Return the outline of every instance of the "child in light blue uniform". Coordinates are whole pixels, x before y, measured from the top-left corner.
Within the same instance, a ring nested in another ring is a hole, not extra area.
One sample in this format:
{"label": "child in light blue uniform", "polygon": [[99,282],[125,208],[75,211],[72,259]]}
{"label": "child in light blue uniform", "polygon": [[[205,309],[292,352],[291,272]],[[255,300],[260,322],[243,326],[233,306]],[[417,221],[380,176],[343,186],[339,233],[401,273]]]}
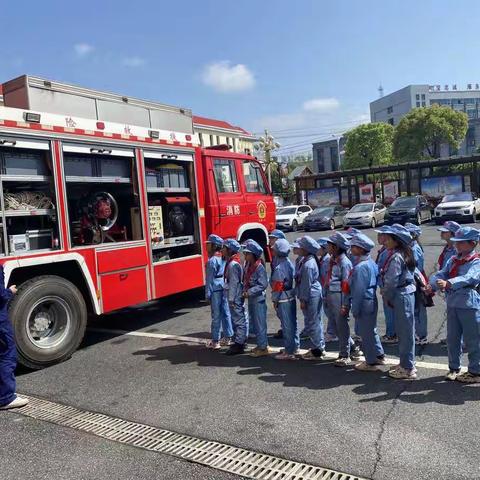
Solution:
{"label": "child in light blue uniform", "polygon": [[280,239],[275,242],[273,248],[276,257],[278,261],[271,277],[272,301],[277,314],[280,319],[283,332],[284,346],[284,351],[274,357],[279,360],[295,360],[299,347],[299,339],[296,312],[296,300],[294,286],[294,266],[288,257],[290,250],[290,246],[287,240]]}
{"label": "child in light blue uniform", "polygon": [[253,323],[256,334],[256,338],[257,346],[251,351],[251,355],[257,357],[269,355],[270,351],[268,346],[267,329],[267,320],[266,291],[268,284],[267,273],[262,260],[263,249],[255,240],[247,240],[242,249],[246,262],[243,283],[244,291],[243,296],[247,299],[248,305],[248,312],[249,322]]}
{"label": "child in light blue uniform", "polygon": [[395,379],[401,379],[412,380],[417,378],[417,371],[415,367],[415,322],[414,311],[415,303],[414,296],[416,289],[414,281],[415,260],[410,246],[412,239],[410,234],[404,226],[392,226],[385,229],[385,245],[388,249],[393,250],[393,254],[388,258],[382,270],[383,286],[381,291],[385,300],[394,310],[395,325],[398,336],[400,363],[389,371],[389,376]]}
{"label": "child in light blue uniform", "polygon": [[[430,284],[433,289],[445,291],[447,306],[447,337],[449,369],[446,379],[459,381],[463,383],[480,383],[480,295],[477,290],[480,283],[480,256],[474,252],[480,237],[480,231],[470,227],[464,227],[457,230],[452,240],[456,245],[458,254],[450,258],[444,268],[431,277]],[[468,353],[468,371],[460,375],[462,348],[462,336]]]}
{"label": "child in light blue uniform", "polygon": [[[428,344],[428,331],[427,324],[428,320],[427,313],[427,309],[421,294],[420,286],[417,282],[417,289],[415,295],[415,322],[416,344],[420,345],[424,345]],[[406,222],[405,226],[413,238],[411,246],[416,265],[416,275],[423,280],[421,284],[426,284],[427,280],[424,271],[424,252],[419,242],[419,238],[422,232],[420,227],[414,224]]]}
{"label": "child in light blue uniform", "polygon": [[329,266],[325,283],[325,312],[329,321],[334,322],[336,326],[339,344],[339,356],[335,362],[335,366],[347,366],[351,364],[351,359],[357,359],[361,354],[360,349],[355,347],[352,339],[350,335],[350,329],[348,316],[350,303],[349,288],[348,283],[352,269],[352,262],[347,258],[346,253],[349,248],[348,240],[346,236],[337,232],[327,239],[328,244],[327,247],[330,254]]}
{"label": "child in light blue uniform", "polygon": [[457,222],[451,221],[447,221],[440,227],[436,229],[441,232],[440,236],[446,243],[439,257],[437,262],[438,266],[438,270],[442,270],[446,265],[449,259],[457,254],[454,244],[451,239],[453,238],[458,229],[462,228]]}
{"label": "child in light blue uniform", "polygon": [[380,371],[379,365],[385,365],[384,353],[376,327],[377,321],[378,303],[376,293],[378,274],[378,268],[375,262],[370,258],[370,251],[374,248],[375,244],[365,235],[361,233],[353,236],[349,243],[352,254],[355,258],[352,275],[349,281],[352,314],[357,322],[361,338],[365,361],[355,365],[355,369],[362,371]]}
{"label": "child in light blue uniform", "polygon": [[[378,243],[382,245],[377,255],[376,262],[379,272],[378,281],[378,285],[380,289],[383,287],[383,280],[382,271],[388,259],[394,252],[386,248],[385,243],[385,232],[391,227],[383,226],[376,230],[377,233]],[[387,304],[386,299],[382,297],[383,309],[385,321],[386,331],[385,335],[380,340],[385,344],[393,344],[398,342],[398,338],[395,331],[394,311],[392,307]]]}
{"label": "child in light blue uniform", "polygon": [[[326,318],[325,308],[326,281],[329,269],[330,261],[331,257],[327,250],[328,242],[326,238],[320,238],[316,241],[320,244],[320,249],[317,255],[320,266],[320,282],[322,286],[322,294],[323,298],[322,309],[322,317],[325,316]],[[336,326],[335,322],[327,317],[327,321],[325,337],[325,343],[333,342],[338,341]],[[323,325],[323,318],[322,323]]]}
{"label": "child in light blue uniform", "polygon": [[[296,256],[294,264],[294,273],[295,285],[299,284],[299,275],[301,266],[305,258],[301,254],[301,249],[299,243],[301,237],[298,237],[291,245],[292,253]],[[299,335],[300,339],[309,339],[305,329],[305,316],[303,310],[302,312],[304,320],[303,324],[304,326]],[[297,316],[297,323],[299,330],[300,328],[299,321]]]}
{"label": "child in light blue uniform", "polygon": [[227,262],[225,267],[224,280],[225,280],[224,287],[227,296],[234,333],[234,342],[226,352],[227,355],[234,355],[243,353],[246,345],[248,332],[248,318],[245,312],[243,292],[243,270],[239,253],[241,246],[235,239],[228,239],[224,242],[222,252]]}
{"label": "child in light blue uniform", "polygon": [[[273,249],[275,242],[279,239],[286,239],[284,232],[278,229],[274,229],[269,233],[268,238],[269,242],[269,246],[271,253],[271,269],[270,280],[271,282],[271,277],[276,266],[277,261],[275,252]],[[281,327],[274,336],[274,338],[279,339],[283,338],[283,333]],[[251,331],[252,337],[256,332]],[[251,327],[252,329],[252,324]]]}
{"label": "child in light blue uniform", "polygon": [[323,331],[323,326],[321,320],[322,294],[322,288],[319,279],[320,275],[316,255],[320,246],[314,239],[308,236],[304,236],[299,241],[299,252],[302,257],[296,281],[296,293],[300,303],[300,307],[304,314],[306,332],[313,346],[302,358],[306,360],[321,360],[324,356],[325,345]]}
{"label": "child in light blue uniform", "polygon": [[[207,348],[216,350],[221,348],[221,346],[228,346],[232,344],[233,331],[228,303],[224,288],[224,279],[225,261],[222,255],[221,250],[224,242],[222,238],[214,234],[208,236],[207,245],[209,259],[206,265],[206,274],[205,297],[210,304],[211,308],[211,340],[206,344]],[[223,338],[221,338],[221,329],[223,333]]]}

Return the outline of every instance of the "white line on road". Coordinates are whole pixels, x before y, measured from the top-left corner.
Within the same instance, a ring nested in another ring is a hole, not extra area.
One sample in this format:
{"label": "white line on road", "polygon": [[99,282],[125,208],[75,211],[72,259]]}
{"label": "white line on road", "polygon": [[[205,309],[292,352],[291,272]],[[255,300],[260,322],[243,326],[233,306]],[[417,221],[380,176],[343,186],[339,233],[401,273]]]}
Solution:
{"label": "white line on road", "polygon": [[[168,334],[154,333],[139,331],[129,331],[117,329],[110,329],[93,327],[88,330],[97,333],[103,333],[138,337],[153,338],[164,340],[172,340],[182,342],[204,345],[208,340],[204,338],[193,337]],[[446,371],[449,365],[432,362],[416,361],[416,368],[421,368]],[[333,352],[325,352],[327,360],[333,360],[337,358],[338,354]],[[387,365],[398,365],[398,358],[386,358]],[[278,347],[270,347],[273,353],[278,353],[281,349]],[[301,348],[300,353],[305,353],[308,351]]]}

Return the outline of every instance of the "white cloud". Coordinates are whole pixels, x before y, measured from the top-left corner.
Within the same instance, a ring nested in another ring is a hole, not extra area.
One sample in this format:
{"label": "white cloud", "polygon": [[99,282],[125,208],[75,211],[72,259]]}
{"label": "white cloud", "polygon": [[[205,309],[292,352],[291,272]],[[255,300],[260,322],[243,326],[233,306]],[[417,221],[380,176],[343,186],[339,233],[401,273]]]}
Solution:
{"label": "white cloud", "polygon": [[85,43],[78,43],[74,45],[74,50],[78,57],[85,57],[94,51],[95,47],[89,44]]}
{"label": "white cloud", "polygon": [[335,98],[331,97],[332,98],[316,98],[308,100],[303,103],[303,110],[311,112],[326,112],[331,111],[336,109],[340,106],[340,102]]}
{"label": "white cloud", "polygon": [[212,63],[206,66],[203,71],[202,78],[204,84],[220,92],[225,93],[236,92],[248,90],[254,87],[255,83],[255,78],[253,74],[246,65],[242,64],[231,65],[231,62],[227,61],[222,61],[220,62]]}
{"label": "white cloud", "polygon": [[129,67],[135,68],[143,66],[146,64],[146,60],[143,58],[135,56],[131,57],[126,57],[122,59],[122,65]]}

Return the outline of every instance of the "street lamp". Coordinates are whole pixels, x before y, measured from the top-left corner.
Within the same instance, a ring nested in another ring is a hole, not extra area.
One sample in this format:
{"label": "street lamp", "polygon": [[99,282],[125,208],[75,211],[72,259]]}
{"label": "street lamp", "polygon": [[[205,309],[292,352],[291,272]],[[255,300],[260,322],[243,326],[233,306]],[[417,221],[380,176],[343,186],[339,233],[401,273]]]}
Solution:
{"label": "street lamp", "polygon": [[281,145],[277,142],[275,140],[273,136],[269,134],[267,129],[265,129],[265,135],[259,138],[258,143],[253,147],[257,150],[263,150],[264,155],[264,159],[268,176],[268,180],[270,188],[272,191],[271,172],[271,165],[276,162],[272,159],[271,152],[276,149],[280,148]]}

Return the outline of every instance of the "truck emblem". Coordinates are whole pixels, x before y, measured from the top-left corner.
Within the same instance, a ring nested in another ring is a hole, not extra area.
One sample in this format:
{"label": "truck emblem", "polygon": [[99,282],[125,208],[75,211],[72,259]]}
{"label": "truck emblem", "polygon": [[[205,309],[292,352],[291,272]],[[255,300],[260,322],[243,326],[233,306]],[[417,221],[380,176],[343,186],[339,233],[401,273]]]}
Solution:
{"label": "truck emblem", "polygon": [[259,201],[257,204],[258,215],[259,219],[265,219],[266,217],[267,210],[267,206],[264,201]]}

